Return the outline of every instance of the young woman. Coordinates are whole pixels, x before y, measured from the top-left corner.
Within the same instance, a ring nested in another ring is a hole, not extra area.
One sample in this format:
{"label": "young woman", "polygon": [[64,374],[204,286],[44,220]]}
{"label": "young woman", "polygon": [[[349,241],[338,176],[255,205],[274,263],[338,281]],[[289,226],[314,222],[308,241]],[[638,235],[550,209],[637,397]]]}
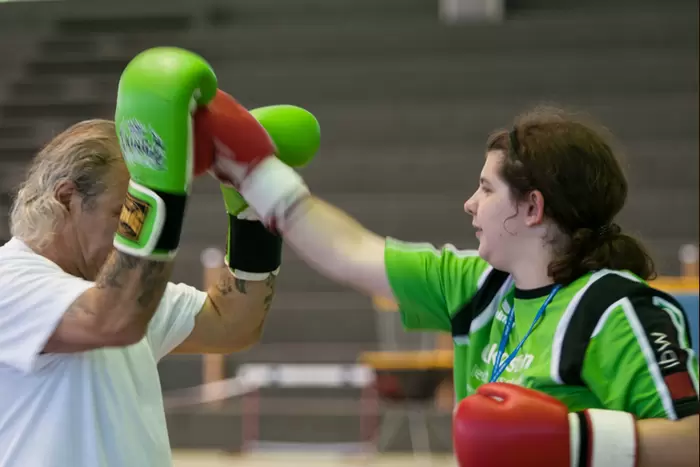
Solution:
{"label": "young woman", "polygon": [[[455,449],[461,465],[643,466],[698,465],[698,369],[684,312],[673,298],[648,286],[645,281],[654,275],[654,264],[640,243],[622,231],[614,219],[626,203],[627,183],[612,148],[596,130],[557,111],[537,110],[517,119],[512,129],[495,133],[489,140],[477,190],[465,203],[464,209],[472,218],[479,244],[478,251],[459,251],[449,245],[438,249],[426,244],[406,243],[371,233],[343,212],[310,195],[300,176],[272,156],[245,160],[224,149],[217,155],[217,166],[235,182],[248,202],[269,225],[274,225],[302,258],[326,276],[373,296],[380,295],[397,300],[405,328],[451,332],[454,338],[454,382],[459,405],[455,412]],[[222,126],[212,134],[225,146],[226,115],[221,115]]]}

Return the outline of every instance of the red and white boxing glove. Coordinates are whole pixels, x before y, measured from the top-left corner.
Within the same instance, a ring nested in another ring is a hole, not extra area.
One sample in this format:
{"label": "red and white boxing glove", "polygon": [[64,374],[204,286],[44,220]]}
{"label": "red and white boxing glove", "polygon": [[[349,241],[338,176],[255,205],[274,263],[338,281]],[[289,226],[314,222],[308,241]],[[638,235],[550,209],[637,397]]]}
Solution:
{"label": "red and white boxing glove", "polygon": [[489,383],[478,388],[476,393],[462,400],[455,409],[453,420],[453,434],[454,450],[460,467],[543,467],[634,467],[637,463],[637,436],[635,420],[631,414],[615,411],[591,409],[576,413],[569,413],[567,407],[555,398],[537,391],[505,383]]}
{"label": "red and white boxing glove", "polygon": [[296,171],[281,161],[276,157],[274,144],[262,125],[241,105],[230,95],[218,89],[214,99],[206,106],[197,111],[194,115],[196,174],[207,168],[219,181],[235,186],[264,224],[277,230],[283,231],[286,216],[290,209],[309,193],[308,188]]}

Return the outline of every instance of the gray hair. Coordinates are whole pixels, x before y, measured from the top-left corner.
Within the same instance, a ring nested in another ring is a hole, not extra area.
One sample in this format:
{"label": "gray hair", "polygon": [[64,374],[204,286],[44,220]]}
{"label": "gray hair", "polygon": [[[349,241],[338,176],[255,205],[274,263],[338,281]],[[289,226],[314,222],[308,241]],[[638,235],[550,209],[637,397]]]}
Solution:
{"label": "gray hair", "polygon": [[20,186],[10,212],[10,233],[35,247],[41,248],[50,242],[65,214],[65,208],[56,197],[56,190],[61,182],[72,181],[83,198],[83,205],[89,207],[96,197],[106,189],[105,175],[114,163],[122,160],[114,122],[106,120],[94,119],[75,124],[52,139],[34,158],[29,167],[25,181]]}

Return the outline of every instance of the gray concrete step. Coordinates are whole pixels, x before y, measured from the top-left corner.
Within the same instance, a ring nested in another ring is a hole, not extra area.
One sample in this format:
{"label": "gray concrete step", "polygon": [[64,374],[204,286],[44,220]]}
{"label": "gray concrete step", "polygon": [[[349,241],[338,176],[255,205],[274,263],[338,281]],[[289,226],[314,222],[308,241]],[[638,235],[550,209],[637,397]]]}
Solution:
{"label": "gray concrete step", "polygon": [[594,11],[603,12],[613,10],[634,10],[639,9],[656,10],[660,11],[678,9],[687,9],[698,5],[691,0],[672,0],[668,1],[660,0],[586,0],[582,1],[568,0],[514,0],[513,7],[517,10],[525,10],[566,11],[570,12],[587,11]]}
{"label": "gray concrete step", "polygon": [[188,14],[178,14],[174,12],[165,11],[157,13],[143,14],[132,11],[126,14],[114,15],[102,15],[91,17],[75,17],[69,14],[62,18],[58,18],[54,26],[55,34],[67,36],[79,36],[93,32],[128,34],[134,32],[177,32],[187,30],[192,27],[193,17]]}
{"label": "gray concrete step", "polygon": [[[496,128],[509,126],[516,114],[532,108],[540,102],[557,102],[553,99],[537,99],[531,95],[508,100],[500,96],[444,101],[436,100],[425,102],[409,94],[394,103],[360,101],[336,104],[301,105],[313,112],[319,120],[322,130],[322,150],[319,161],[348,159],[348,152],[352,160],[365,158],[376,159],[378,154],[391,153],[393,147],[414,147],[416,152],[425,151],[427,155],[440,151],[442,146],[447,146],[450,150],[462,148],[460,152],[481,147],[488,134]],[[685,142],[697,135],[698,109],[696,89],[695,94],[688,92],[667,92],[654,95],[634,94],[605,96],[589,99],[581,96],[571,97],[563,103],[566,108],[585,113],[611,130],[624,147],[629,147],[641,138],[645,146],[655,138],[660,141],[679,140],[673,144],[683,148]],[[98,117],[113,118],[114,101],[90,98],[78,99],[59,98],[52,101],[15,102],[5,106],[6,124],[17,126],[32,124],[33,119],[52,119],[69,124],[78,119]],[[23,137],[18,136],[16,141],[4,145],[21,146],[33,141],[22,142]],[[324,162],[318,162],[308,168],[313,172]],[[266,101],[264,105],[276,102],[298,102],[286,100]]]}
{"label": "gray concrete step", "polygon": [[697,50],[692,20],[686,16],[672,16],[647,13],[589,19],[571,18],[514,20],[501,24],[471,24],[467,26],[447,27],[437,22],[419,18],[409,18],[399,23],[388,22],[383,18],[373,18],[359,24],[343,21],[332,23],[325,22],[301,27],[297,24],[280,25],[271,31],[254,24],[236,23],[235,27],[217,28],[195,28],[187,32],[131,31],[127,34],[106,31],[88,35],[63,35],[54,37],[43,44],[42,50],[56,59],[71,59],[109,55],[128,59],[148,47],[165,44],[183,47],[202,53],[211,62],[230,60],[251,62],[281,58],[288,60],[292,58],[364,57],[389,54],[396,56],[445,55],[455,53],[527,53],[535,50],[539,53],[550,51],[588,51],[632,48],[653,49]]}
{"label": "gray concrete step", "polygon": [[[312,292],[286,291],[281,286],[273,302],[273,310],[268,316],[262,338],[262,344],[311,343],[334,342],[343,343],[376,342],[376,318],[369,299],[349,290],[341,292]],[[290,268],[289,276],[294,274]]]}

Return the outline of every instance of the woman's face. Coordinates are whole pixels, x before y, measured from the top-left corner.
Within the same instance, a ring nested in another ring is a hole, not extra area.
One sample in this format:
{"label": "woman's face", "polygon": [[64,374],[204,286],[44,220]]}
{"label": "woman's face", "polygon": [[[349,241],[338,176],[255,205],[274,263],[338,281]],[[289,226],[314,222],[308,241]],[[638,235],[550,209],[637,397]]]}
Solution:
{"label": "woman's face", "polygon": [[476,230],[476,235],[479,241],[479,255],[497,269],[509,271],[509,265],[519,256],[519,251],[523,248],[528,248],[531,242],[525,240],[530,237],[531,215],[531,210],[527,203],[516,203],[513,199],[509,188],[505,181],[499,175],[504,156],[501,151],[490,151],[487,155],[486,160],[481,172],[478,189],[464,204],[465,211],[474,217],[472,224]]}

